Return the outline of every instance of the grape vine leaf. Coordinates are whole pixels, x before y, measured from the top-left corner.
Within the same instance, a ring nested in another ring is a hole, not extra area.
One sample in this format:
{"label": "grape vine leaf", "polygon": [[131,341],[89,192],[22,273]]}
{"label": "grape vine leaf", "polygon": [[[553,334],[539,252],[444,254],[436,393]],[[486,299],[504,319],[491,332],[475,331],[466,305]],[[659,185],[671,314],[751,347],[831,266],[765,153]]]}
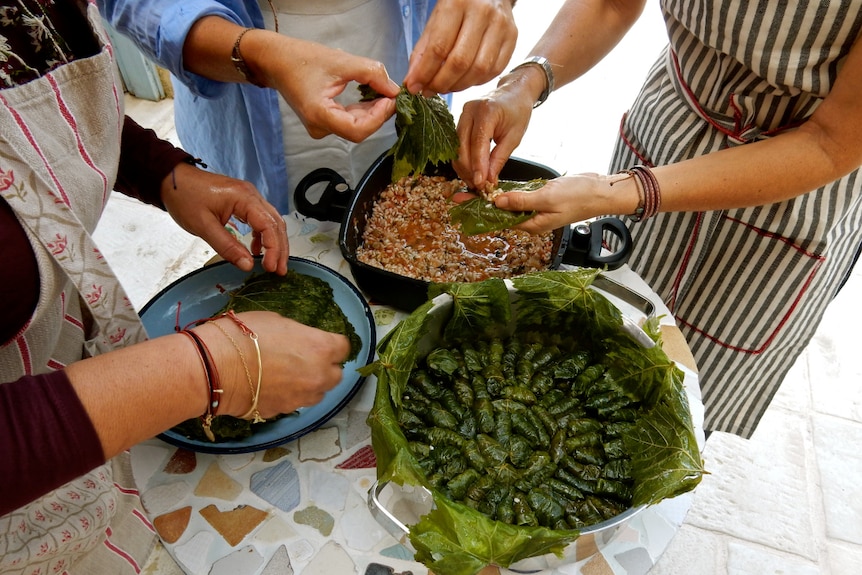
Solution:
{"label": "grape vine leaf", "polygon": [[[511,228],[531,218],[536,212],[514,211],[505,210],[496,207],[493,203],[481,197],[477,197],[449,207],[449,215],[453,224],[460,224],[462,232],[469,236]],[[524,182],[502,180],[498,182],[497,187],[504,191],[531,191],[542,187],[548,181],[544,179],[535,179]]]}
{"label": "grape vine leaf", "polygon": [[[397,140],[389,151],[393,158],[392,182],[396,182],[406,176],[422,174],[428,164],[436,164],[448,162],[456,159],[460,142],[453,117],[444,99],[438,95],[427,97],[420,94],[411,94],[403,85],[396,99],[396,130]],[[379,94],[367,85],[360,85],[361,101],[368,101],[377,98]]]}

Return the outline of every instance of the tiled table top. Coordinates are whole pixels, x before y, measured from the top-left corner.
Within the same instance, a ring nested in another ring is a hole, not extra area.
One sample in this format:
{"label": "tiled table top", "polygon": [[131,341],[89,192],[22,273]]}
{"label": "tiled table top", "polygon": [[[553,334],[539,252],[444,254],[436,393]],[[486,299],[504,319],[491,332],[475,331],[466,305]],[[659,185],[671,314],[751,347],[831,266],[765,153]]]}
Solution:
{"label": "tiled table top", "polygon": [[[375,379],[372,375],[344,409],[320,427],[294,441],[263,451],[241,454],[194,453],[154,439],[132,448],[133,466],[146,511],[169,553],[187,574],[235,574],[301,573],[308,575],[339,573],[362,573],[366,575],[428,572],[424,566],[412,560],[412,551],[384,529],[368,508],[368,493],[376,478],[375,462],[366,416],[373,403]],[[571,564],[541,571],[549,575],[630,575],[647,573],[676,533],[690,507],[691,493],[652,507],[637,516],[598,552],[584,540],[570,552],[576,557]],[[318,261],[349,278],[351,273],[336,247],[337,226],[287,217],[292,255]],[[373,306],[378,339],[403,317],[403,313],[381,306]],[[685,368],[696,423],[702,420],[696,374]],[[632,273],[622,270],[618,279],[644,293],[650,293]],[[661,317],[663,305],[654,301]]]}

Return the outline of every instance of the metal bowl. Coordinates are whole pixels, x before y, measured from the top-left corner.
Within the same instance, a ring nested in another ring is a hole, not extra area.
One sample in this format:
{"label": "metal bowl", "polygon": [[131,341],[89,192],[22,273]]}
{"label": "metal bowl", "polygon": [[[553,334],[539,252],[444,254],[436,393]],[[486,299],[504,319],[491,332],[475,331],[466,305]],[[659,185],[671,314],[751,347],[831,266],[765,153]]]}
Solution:
{"label": "metal bowl", "polygon": [[[431,493],[423,487],[409,485],[403,486],[390,482],[376,482],[368,492],[368,506],[376,520],[397,540],[415,552],[409,541],[409,525],[417,523],[419,518],[430,511],[433,505]],[[582,560],[598,552],[610,543],[636,517],[643,512],[646,506],[632,507],[612,518],[578,530],[578,537],[566,547],[561,557],[551,553],[519,560],[506,568],[510,571],[520,573],[534,573]],[[450,294],[441,294],[434,299],[434,306],[429,312],[430,319],[427,331],[418,342],[417,346],[420,357],[426,355],[437,345],[453,302]],[[612,301],[619,300],[633,308],[642,311],[648,316],[655,312],[651,302],[639,294],[600,274],[591,287]],[[639,326],[635,320],[623,313],[623,329],[645,349],[656,344]],[[516,302],[517,296],[511,282],[507,280],[511,301]]]}

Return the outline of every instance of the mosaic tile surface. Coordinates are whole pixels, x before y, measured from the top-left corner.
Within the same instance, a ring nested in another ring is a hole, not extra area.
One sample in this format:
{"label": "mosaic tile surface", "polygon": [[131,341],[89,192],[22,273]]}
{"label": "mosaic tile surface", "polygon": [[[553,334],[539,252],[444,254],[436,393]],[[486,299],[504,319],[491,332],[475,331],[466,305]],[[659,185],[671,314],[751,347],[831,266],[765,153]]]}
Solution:
{"label": "mosaic tile surface", "polygon": [[[168,552],[187,574],[300,575],[429,575],[426,567],[412,560],[412,551],[380,525],[368,507],[368,495],[376,480],[375,459],[365,418],[373,402],[375,379],[370,377],[349,404],[326,424],[292,442],[255,453],[239,454],[198,454],[152,439],[131,449],[133,468],[146,510]],[[545,575],[642,575],[651,568],[676,533],[691,504],[691,493],[649,508],[635,518],[606,545],[583,538],[566,550],[568,564],[542,558],[535,559],[536,572]],[[337,247],[337,227],[306,222],[302,225],[288,218],[291,254],[316,260],[350,278],[350,272]],[[374,305],[378,340],[402,318],[403,313]],[[489,566],[481,575],[516,575],[513,571]],[[687,388],[697,390],[697,375],[684,368]],[[702,412],[693,414],[695,422],[702,421]],[[664,308],[656,301],[659,317]],[[644,293],[646,286],[634,285]]]}

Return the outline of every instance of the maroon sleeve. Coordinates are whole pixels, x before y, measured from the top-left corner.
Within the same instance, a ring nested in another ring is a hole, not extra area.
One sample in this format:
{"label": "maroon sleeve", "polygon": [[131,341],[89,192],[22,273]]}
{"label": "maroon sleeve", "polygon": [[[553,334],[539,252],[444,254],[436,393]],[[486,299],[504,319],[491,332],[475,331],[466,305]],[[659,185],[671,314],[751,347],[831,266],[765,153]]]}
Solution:
{"label": "maroon sleeve", "polygon": [[0,301],[4,302],[3,311],[0,315],[0,345],[5,344],[22,330],[32,316],[38,300],[40,285],[37,262],[28,238],[8,203],[0,196],[0,266],[4,271],[4,281],[0,282]]}
{"label": "maroon sleeve", "polygon": [[153,130],[142,127],[126,115],[122,135],[120,160],[117,179],[114,188],[124,194],[164,209],[164,205],[160,196],[160,187],[162,182],[172,171],[175,166],[181,162],[198,163],[191,155],[167,141],[159,138]]}
{"label": "maroon sleeve", "polygon": [[0,384],[0,495],[0,516],[12,511],[100,465],[104,460],[100,440],[84,407],[63,370],[38,376],[26,376],[12,382]]}

